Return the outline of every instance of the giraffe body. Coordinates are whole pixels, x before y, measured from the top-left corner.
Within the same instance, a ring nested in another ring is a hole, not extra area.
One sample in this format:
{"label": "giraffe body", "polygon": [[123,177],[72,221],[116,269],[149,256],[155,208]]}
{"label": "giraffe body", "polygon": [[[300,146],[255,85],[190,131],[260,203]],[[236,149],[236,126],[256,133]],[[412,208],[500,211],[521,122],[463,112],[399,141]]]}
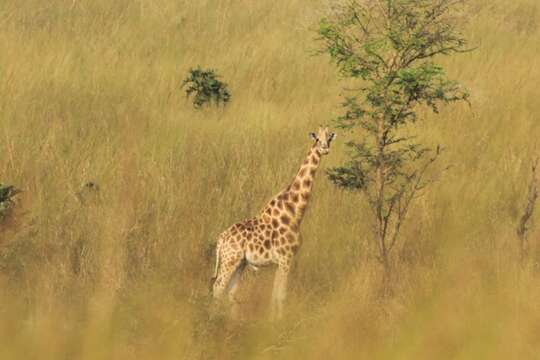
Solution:
{"label": "giraffe body", "polygon": [[283,305],[286,296],[287,278],[294,256],[298,251],[301,245],[300,226],[311,195],[314,179],[317,169],[320,164],[321,156],[328,153],[330,143],[336,134],[329,133],[327,128],[320,129],[317,135],[311,134],[315,142],[291,184],[285,189],[272,198],[257,216],[232,225],[218,237],[216,249],[216,264],[214,276],[213,292],[214,298],[221,298],[227,291],[231,301],[235,302],[234,296],[237,289],[239,277],[247,264],[256,269],[273,264],[277,266],[272,298],[272,311],[275,317],[281,317]]}

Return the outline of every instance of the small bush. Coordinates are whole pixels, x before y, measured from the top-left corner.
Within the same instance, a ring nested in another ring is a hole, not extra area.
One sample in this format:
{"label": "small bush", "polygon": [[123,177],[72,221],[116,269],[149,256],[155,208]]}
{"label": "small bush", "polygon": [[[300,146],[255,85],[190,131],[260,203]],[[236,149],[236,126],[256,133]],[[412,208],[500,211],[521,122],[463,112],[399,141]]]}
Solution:
{"label": "small bush", "polygon": [[13,206],[14,204],[13,197],[21,191],[12,186],[4,185],[0,182],[0,220],[7,215]]}
{"label": "small bush", "polygon": [[190,69],[189,74],[180,87],[185,88],[187,85],[186,96],[189,97],[194,93],[193,102],[195,108],[200,108],[204,105],[213,103],[217,105],[221,103],[224,105],[230,101],[231,95],[227,88],[227,84],[217,79],[221,76],[218,76],[213,69],[204,70],[199,67],[196,69]]}

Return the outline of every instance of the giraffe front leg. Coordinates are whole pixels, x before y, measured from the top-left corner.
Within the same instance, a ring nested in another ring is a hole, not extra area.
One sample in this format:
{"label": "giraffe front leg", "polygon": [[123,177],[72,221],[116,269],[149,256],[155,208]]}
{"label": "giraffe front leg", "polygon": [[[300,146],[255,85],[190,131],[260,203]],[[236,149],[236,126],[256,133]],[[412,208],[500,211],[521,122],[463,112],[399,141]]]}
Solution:
{"label": "giraffe front leg", "polygon": [[281,319],[283,314],[283,305],[286,298],[287,285],[289,269],[290,269],[289,263],[278,264],[278,268],[275,275],[274,282],[272,297],[272,316],[273,320]]}

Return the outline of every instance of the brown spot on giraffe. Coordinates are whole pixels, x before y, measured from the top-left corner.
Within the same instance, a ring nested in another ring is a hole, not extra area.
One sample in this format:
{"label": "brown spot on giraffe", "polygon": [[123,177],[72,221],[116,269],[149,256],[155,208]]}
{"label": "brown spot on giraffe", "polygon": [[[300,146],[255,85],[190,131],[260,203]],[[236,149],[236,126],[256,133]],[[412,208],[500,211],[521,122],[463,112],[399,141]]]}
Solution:
{"label": "brown spot on giraffe", "polygon": [[291,220],[291,218],[285,214],[283,214],[280,218],[280,220],[283,224],[288,225],[290,224]]}
{"label": "brown spot on giraffe", "polygon": [[285,206],[288,212],[293,216],[295,215],[295,207],[293,203],[289,202],[287,202],[286,204],[285,202]]}
{"label": "brown spot on giraffe", "polygon": [[295,239],[294,235],[291,233],[287,233],[286,235],[286,239],[287,239],[289,243],[292,243]]}
{"label": "brown spot on giraffe", "polygon": [[311,181],[310,179],[305,179],[303,183],[304,186],[308,188],[310,187],[312,182]]}

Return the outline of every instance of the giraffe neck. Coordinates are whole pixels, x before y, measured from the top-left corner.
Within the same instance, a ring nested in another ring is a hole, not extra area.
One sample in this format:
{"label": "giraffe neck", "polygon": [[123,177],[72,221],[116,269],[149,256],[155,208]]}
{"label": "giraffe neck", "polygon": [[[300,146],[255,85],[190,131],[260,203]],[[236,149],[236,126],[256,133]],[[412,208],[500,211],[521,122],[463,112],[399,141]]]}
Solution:
{"label": "giraffe neck", "polygon": [[303,218],[311,195],[315,175],[321,160],[321,155],[314,145],[312,146],[307,156],[301,165],[299,170],[292,182],[286,189],[282,191],[272,199],[263,211],[268,214],[276,214],[271,209],[276,207],[287,214],[285,218],[290,218],[290,225],[294,228],[299,226]]}

